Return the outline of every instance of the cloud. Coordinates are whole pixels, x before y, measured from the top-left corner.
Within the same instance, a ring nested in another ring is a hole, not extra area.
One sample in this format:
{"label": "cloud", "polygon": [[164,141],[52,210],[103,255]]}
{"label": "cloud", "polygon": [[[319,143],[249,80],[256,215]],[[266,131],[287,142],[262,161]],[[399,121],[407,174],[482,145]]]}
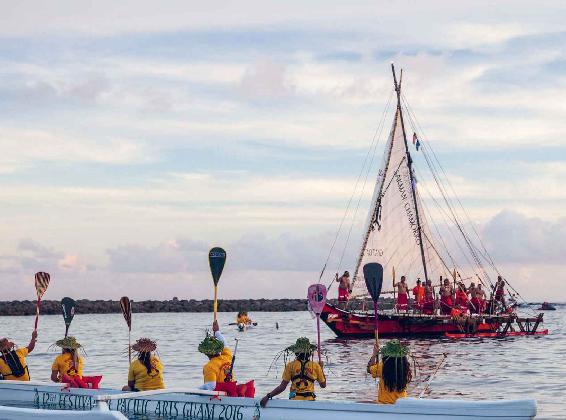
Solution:
{"label": "cloud", "polygon": [[482,233],[488,248],[496,260],[505,263],[521,263],[525,265],[540,264],[564,264],[564,257],[566,253],[566,243],[564,239],[566,235],[566,219],[560,219],[556,221],[549,221],[534,217],[529,217],[511,210],[507,210],[499,213],[490,221],[485,226]]}

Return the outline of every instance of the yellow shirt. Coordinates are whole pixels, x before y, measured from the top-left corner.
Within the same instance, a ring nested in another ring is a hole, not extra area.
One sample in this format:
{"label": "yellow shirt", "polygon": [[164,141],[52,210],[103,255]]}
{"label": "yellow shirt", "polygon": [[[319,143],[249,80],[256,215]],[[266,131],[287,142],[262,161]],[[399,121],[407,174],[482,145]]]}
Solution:
{"label": "yellow shirt", "polygon": [[[220,355],[210,360],[204,365],[203,369],[204,383],[213,382],[219,383],[224,382],[226,377],[230,370],[232,357],[232,353],[229,348],[225,347]],[[235,381],[234,376],[232,376],[232,381]]]}
{"label": "yellow shirt", "polygon": [[242,323],[247,325],[251,324],[251,321],[249,317],[247,316],[242,316],[237,318],[237,323]]}
{"label": "yellow shirt", "polygon": [[[291,382],[290,395],[289,399],[302,400],[307,400],[312,401],[315,399],[314,394],[314,381],[318,381],[320,383],[327,381],[321,367],[317,362],[311,361],[306,362],[304,372],[307,378],[300,378],[301,368],[301,363],[299,360],[295,360],[286,364],[282,377],[283,381]],[[313,395],[301,395],[299,394],[309,393]]]}
{"label": "yellow shirt", "polygon": [[379,378],[378,397],[378,403],[387,404],[394,404],[397,399],[407,397],[407,393],[406,389],[400,392],[396,391],[391,391],[387,390],[383,383],[382,375],[383,363],[379,362],[378,364],[375,364],[370,367],[370,373],[373,378]]}
{"label": "yellow shirt", "polygon": [[78,366],[74,366],[72,354],[68,353],[63,353],[56,357],[54,361],[51,370],[59,372],[59,377],[61,378],[66,375],[72,378],[76,376],[81,377],[83,376],[83,366],[84,362],[83,358],[79,356],[78,361]]}
{"label": "yellow shirt", "polygon": [[[0,374],[7,380],[11,380],[28,381],[30,380],[26,362],[26,359],[25,359],[29,352],[26,346],[23,348],[18,348],[15,352],[21,364],[24,369],[24,374],[18,377],[14,377],[8,364],[4,361],[4,356],[0,357]],[[5,357],[10,357],[9,355]]]}
{"label": "yellow shirt", "polygon": [[161,389],[165,389],[163,378],[163,365],[157,357],[151,356],[151,362],[152,368],[150,373],[148,374],[146,366],[138,359],[132,362],[129,369],[128,377],[128,381],[135,381],[134,387],[140,391]]}

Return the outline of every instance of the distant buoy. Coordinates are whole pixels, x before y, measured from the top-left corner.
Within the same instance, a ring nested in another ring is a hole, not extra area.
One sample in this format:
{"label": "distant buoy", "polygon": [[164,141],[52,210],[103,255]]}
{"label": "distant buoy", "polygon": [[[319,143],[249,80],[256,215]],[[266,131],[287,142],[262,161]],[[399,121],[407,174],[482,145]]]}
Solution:
{"label": "distant buoy", "polygon": [[278,330],[279,329],[279,325],[277,321],[276,323],[276,329]]}

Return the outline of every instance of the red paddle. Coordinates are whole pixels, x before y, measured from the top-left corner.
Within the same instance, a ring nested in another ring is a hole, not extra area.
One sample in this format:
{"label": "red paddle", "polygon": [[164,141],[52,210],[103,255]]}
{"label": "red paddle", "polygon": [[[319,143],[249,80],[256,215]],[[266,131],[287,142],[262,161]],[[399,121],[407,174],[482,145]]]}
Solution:
{"label": "red paddle", "polygon": [[37,272],[35,275],[35,285],[37,296],[36,310],[36,314],[34,330],[37,331],[38,326],[38,322],[40,310],[40,306],[42,297],[46,291],[50,281],[50,275],[45,272]]}
{"label": "red paddle", "polygon": [[129,332],[128,335],[128,350],[129,362],[131,365],[131,324],[132,320],[131,303],[130,299],[125,296],[120,299],[120,304],[123,315],[128,327]]}
{"label": "red paddle", "polygon": [[326,287],[322,284],[314,284],[310,286],[309,285],[307,299],[310,307],[313,312],[316,316],[317,320],[317,342],[319,364],[321,362],[320,327],[320,316],[326,303],[326,299],[327,291]]}

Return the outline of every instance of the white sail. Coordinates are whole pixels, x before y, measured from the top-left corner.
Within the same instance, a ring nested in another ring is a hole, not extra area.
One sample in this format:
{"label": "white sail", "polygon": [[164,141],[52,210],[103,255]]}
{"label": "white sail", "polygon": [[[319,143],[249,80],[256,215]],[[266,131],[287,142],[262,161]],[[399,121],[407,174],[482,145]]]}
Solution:
{"label": "white sail", "polygon": [[398,108],[385,150],[384,160],[379,173],[368,217],[360,254],[354,277],[354,295],[366,294],[363,267],[366,263],[375,262],[380,263],[384,268],[384,291],[392,288],[392,272],[394,267],[397,282],[403,274],[412,285],[418,278],[425,281],[425,265],[428,278],[434,281],[441,274],[446,275],[447,271],[435,251],[432,237],[423,214],[423,209],[416,191],[417,183],[414,174],[411,176],[410,154],[408,152],[402,126],[402,116]]}

